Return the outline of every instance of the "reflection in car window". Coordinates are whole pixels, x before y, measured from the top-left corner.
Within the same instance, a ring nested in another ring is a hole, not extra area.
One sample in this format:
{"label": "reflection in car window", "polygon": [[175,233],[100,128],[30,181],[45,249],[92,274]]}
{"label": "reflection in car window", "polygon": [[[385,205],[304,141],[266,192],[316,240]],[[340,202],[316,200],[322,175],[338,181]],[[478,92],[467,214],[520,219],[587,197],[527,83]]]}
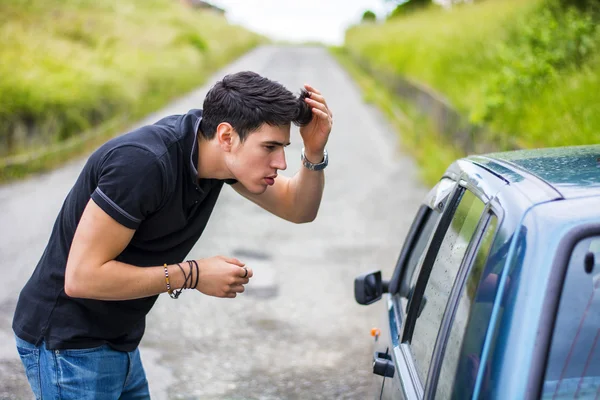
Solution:
{"label": "reflection in car window", "polygon": [[[488,281],[493,285],[479,285],[477,291],[463,342],[453,392],[453,397],[457,399],[471,398],[474,394],[477,377],[469,373],[478,367],[482,378],[478,397],[483,399],[494,398],[494,384],[501,369],[502,363],[491,362],[499,357],[497,353],[501,348],[497,346],[501,327],[504,322],[496,322],[492,332],[487,331],[498,293],[501,279]],[[506,269],[511,269],[523,265],[527,243],[527,228],[522,226],[509,237],[500,229],[495,240],[483,274],[486,278],[490,273],[500,278]],[[480,366],[481,356],[486,338],[490,333],[489,350],[486,365]],[[498,314],[500,320],[505,315],[503,311],[507,306],[507,302],[511,301],[509,296],[504,296],[499,305]],[[504,293],[511,293],[512,282],[510,273],[505,277],[504,286]],[[509,248],[515,244],[514,254],[508,261]]]}
{"label": "reflection in car window", "polygon": [[[565,398],[594,399],[600,397],[600,236],[580,241],[574,249],[567,270],[556,319],[543,388],[543,398],[561,399]],[[588,267],[586,272],[586,262]]]}
{"label": "reflection in car window", "polygon": [[411,343],[411,351],[421,383],[425,382],[439,328],[450,292],[469,243],[473,235],[485,205],[469,191],[465,191],[443,240],[430,274],[421,305],[424,309],[416,322]]}
{"label": "reflection in car window", "polygon": [[[483,270],[486,263],[495,234],[497,225],[497,218],[493,214],[488,223],[477,251],[474,264],[467,277],[465,286],[461,290],[460,299],[452,323],[449,338],[446,345],[436,392],[435,399],[450,399],[453,385],[460,359],[468,365],[465,372],[459,375],[459,379],[464,381],[468,373],[471,381],[475,380],[479,362],[479,354],[473,354],[473,349],[461,349],[467,326],[468,318],[477,318],[476,312],[471,315],[472,309],[476,310],[474,306],[476,302],[476,292],[478,285],[482,290],[495,291],[498,279],[498,275],[491,272],[482,277]],[[477,321],[483,326],[487,326],[487,321]],[[459,400],[466,397],[454,396]]]}

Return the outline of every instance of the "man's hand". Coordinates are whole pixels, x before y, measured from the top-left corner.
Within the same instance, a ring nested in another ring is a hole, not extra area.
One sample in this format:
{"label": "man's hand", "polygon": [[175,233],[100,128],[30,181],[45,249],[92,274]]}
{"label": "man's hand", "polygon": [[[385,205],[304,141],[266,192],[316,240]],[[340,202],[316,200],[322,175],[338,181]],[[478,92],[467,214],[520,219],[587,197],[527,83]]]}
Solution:
{"label": "man's hand", "polygon": [[309,97],[305,99],[306,103],[310,106],[313,114],[313,118],[309,124],[299,129],[304,142],[305,154],[308,160],[313,163],[318,163],[322,161],[323,157],[323,153],[331,131],[333,122],[332,113],[329,109],[325,100],[319,91],[305,83],[305,88],[309,93]]}
{"label": "man's hand", "polygon": [[[250,278],[253,276],[253,271],[238,259],[219,256],[197,260],[199,268],[199,277],[197,290],[207,295],[225,298],[235,298],[237,294],[244,292],[244,285],[248,283]],[[247,269],[247,276],[243,277],[246,273]]]}

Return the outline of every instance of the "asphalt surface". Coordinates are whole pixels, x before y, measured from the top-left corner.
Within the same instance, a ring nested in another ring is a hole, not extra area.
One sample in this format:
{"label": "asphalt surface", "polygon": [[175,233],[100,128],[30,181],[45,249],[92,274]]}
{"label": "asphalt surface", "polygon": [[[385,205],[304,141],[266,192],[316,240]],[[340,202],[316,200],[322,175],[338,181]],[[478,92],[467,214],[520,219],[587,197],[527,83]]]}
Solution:
{"label": "asphalt surface", "polygon": [[[252,70],[280,82],[296,93],[306,82],[321,90],[334,114],[334,127],[328,146],[331,161],[326,171],[326,188],[317,220],[311,224],[297,225],[278,219],[238,195],[229,187],[224,188],[207,229],[188,258],[201,258],[216,255],[235,256],[254,268],[255,275],[244,294],[234,299],[218,299],[187,291],[176,301],[162,295],[148,317],[146,334],[140,346],[153,399],[373,399],[377,384],[371,372],[371,345],[370,328],[380,323],[383,304],[361,307],[354,300],[352,284],[356,275],[381,268],[386,276],[390,276],[404,237],[426,189],[419,183],[413,161],[401,152],[395,135],[379,112],[364,102],[356,85],[324,48],[270,46],[257,48],[213,76],[205,86],[132,126],[150,123],[166,115],[185,112],[191,108],[201,108],[204,95],[213,83],[227,73],[243,70]],[[18,293],[32,272],[46,244],[60,206],[86,160],[80,159],[52,172],[0,187],[0,341],[0,399],[28,399],[32,396],[15,348],[11,322]],[[288,170],[281,174],[292,176],[300,166],[301,137],[293,127],[291,146],[287,150]]]}

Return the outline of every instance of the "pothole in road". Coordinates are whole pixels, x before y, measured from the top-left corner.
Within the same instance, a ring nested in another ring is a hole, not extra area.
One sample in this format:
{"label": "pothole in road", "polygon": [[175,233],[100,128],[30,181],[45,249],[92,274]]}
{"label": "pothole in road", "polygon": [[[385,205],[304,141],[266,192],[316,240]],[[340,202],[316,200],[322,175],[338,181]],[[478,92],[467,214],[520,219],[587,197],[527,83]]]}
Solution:
{"label": "pothole in road", "polygon": [[237,258],[253,270],[253,276],[245,289],[244,295],[250,296],[260,299],[271,299],[277,297],[279,293],[279,288],[276,279],[276,271],[272,262],[272,258],[269,254],[264,252],[246,249],[235,249],[232,253]]}

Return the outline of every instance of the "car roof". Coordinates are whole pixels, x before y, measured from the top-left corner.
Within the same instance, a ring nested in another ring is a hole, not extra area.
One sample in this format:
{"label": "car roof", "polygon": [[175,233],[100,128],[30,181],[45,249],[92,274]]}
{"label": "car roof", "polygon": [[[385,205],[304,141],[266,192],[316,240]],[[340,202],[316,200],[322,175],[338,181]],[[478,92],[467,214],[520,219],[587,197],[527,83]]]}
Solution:
{"label": "car roof", "polygon": [[468,160],[489,170],[510,183],[515,183],[536,178],[555,190],[564,198],[572,198],[594,196],[600,196],[600,145],[588,145],[586,146],[576,146],[513,151],[484,154],[485,155],[467,157]]}

